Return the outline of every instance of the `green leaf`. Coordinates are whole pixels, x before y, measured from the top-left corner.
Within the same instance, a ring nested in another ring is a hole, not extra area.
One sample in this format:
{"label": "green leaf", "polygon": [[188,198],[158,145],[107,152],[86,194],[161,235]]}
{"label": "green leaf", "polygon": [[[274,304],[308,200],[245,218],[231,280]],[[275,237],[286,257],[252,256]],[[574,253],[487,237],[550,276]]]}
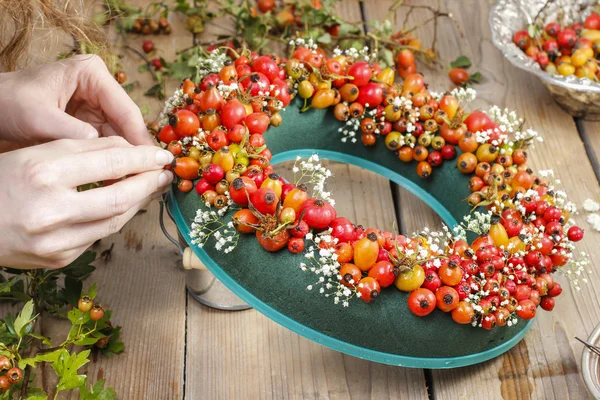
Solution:
{"label": "green leaf", "polygon": [[27,270],[15,269],[7,267],[3,267],[4,272],[6,272],[13,275],[24,275]]}
{"label": "green leaf", "polygon": [[24,358],[19,361],[19,366],[22,370],[27,366],[35,367],[36,363],[43,362],[47,362],[52,363],[56,362],[63,352],[66,352],[66,350],[62,348],[49,353],[44,353],[38,354],[32,358]]}
{"label": "green leaf", "polygon": [[468,68],[472,65],[471,60],[467,57],[463,55],[461,55],[453,61],[450,63],[451,67],[456,68]]}
{"label": "green leaf", "polygon": [[11,291],[11,287],[15,284],[20,280],[18,276],[14,276],[5,281],[1,283],[0,284],[0,293],[7,293]]}
{"label": "green leaf", "polygon": [[[162,65],[164,66],[162,67],[168,69],[170,65],[170,63],[166,61],[163,57],[159,57],[160,60]],[[160,74],[160,72],[157,72],[157,74]]]}
{"label": "green leaf", "polygon": [[124,91],[128,93],[131,93],[134,89],[136,85],[136,82],[130,82],[132,83],[128,83],[121,85]]}
{"label": "green leaf", "polygon": [[118,341],[113,341],[109,342],[109,346],[108,349],[111,353],[115,354],[119,354],[123,352],[124,350],[124,342],[117,340]]}
{"label": "green leaf", "polygon": [[112,330],[107,346],[102,350],[103,355],[109,358],[116,354],[122,353],[124,349],[124,343],[120,339],[121,331],[121,327],[117,327]]}
{"label": "green leaf", "polygon": [[61,269],[52,271],[52,273],[62,273],[68,276],[76,279],[83,280],[87,278],[96,268],[90,264],[96,260],[96,252],[86,251],[74,261],[67,266]]}
{"label": "green leaf", "polygon": [[97,382],[88,390],[87,385],[87,378],[84,384],[80,388],[80,400],[112,400],[116,399],[116,394],[112,388],[104,388],[105,381],[101,380]]}
{"label": "green leaf", "polygon": [[144,94],[146,96],[152,97],[156,97],[160,99],[164,97],[163,87],[161,83],[157,83],[148,89]]}
{"label": "green leaf", "polygon": [[140,73],[148,72],[149,71],[149,67],[147,63],[143,63],[145,64],[141,64],[138,68],[137,71]]}
{"label": "green leaf", "polygon": [[149,105],[148,104],[144,104],[139,107],[141,112],[143,116],[147,116],[150,112],[151,110]]}
{"label": "green leaf", "polygon": [[27,334],[29,336],[39,340],[45,345],[47,346],[51,346],[52,344],[49,338],[46,337],[42,335],[32,332],[31,332]]}
{"label": "green leaf", "polygon": [[472,74],[471,73],[469,80],[469,82],[476,83],[480,83],[483,77],[482,76],[480,72],[476,72]]}
{"label": "green leaf", "polygon": [[91,320],[90,317],[89,313],[85,313],[76,308],[74,308],[68,312],[67,317],[71,322],[73,326],[74,324],[73,328],[75,328],[75,325],[81,325]]}
{"label": "green leaf", "polygon": [[317,42],[324,44],[330,44],[332,41],[331,35],[328,33],[324,33],[324,34],[317,38]]}
{"label": "green leaf", "polygon": [[104,337],[104,335],[101,335],[97,337],[93,336],[89,336],[81,339],[74,342],[76,345],[85,346],[89,346],[94,344],[102,337]]}
{"label": "green leaf", "polygon": [[93,283],[85,294],[86,295],[92,300],[96,298],[97,294],[97,287],[96,283]]}
{"label": "green leaf", "polygon": [[541,29],[538,24],[533,23],[528,26],[527,31],[530,37],[535,38],[539,37],[541,33]]}
{"label": "green leaf", "polygon": [[384,65],[385,63],[385,67],[392,67],[394,64],[393,56],[393,52],[391,50],[387,49],[383,49],[382,51],[381,49],[379,56],[381,60],[382,58]]}
{"label": "green leaf", "polygon": [[81,295],[83,285],[81,280],[78,280],[71,277],[67,276],[64,281],[64,286],[61,290],[61,293],[64,299],[67,303],[76,307],[79,299]]}
{"label": "green leaf", "polygon": [[49,399],[47,395],[42,389],[38,388],[28,388],[27,393],[27,400],[44,400]]}
{"label": "green leaf", "polygon": [[32,299],[26,303],[14,322],[14,326],[15,332],[19,337],[23,337],[28,326],[35,318],[33,315],[34,309],[34,304]]}
{"label": "green leaf", "polygon": [[343,37],[348,35],[352,35],[360,33],[360,28],[357,27],[342,21],[341,20],[339,30],[338,37]]}
{"label": "green leaf", "polygon": [[52,367],[60,378],[57,386],[57,390],[68,390],[81,387],[85,383],[86,375],[77,375],[77,370],[90,362],[89,358],[90,350],[86,350],[79,353],[69,353],[65,350],[52,365]]}

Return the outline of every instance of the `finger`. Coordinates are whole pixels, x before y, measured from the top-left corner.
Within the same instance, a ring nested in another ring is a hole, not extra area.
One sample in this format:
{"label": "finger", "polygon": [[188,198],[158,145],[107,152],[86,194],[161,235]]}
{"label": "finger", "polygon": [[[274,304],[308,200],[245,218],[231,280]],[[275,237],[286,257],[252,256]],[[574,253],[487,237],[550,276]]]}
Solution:
{"label": "finger", "polygon": [[70,226],[59,230],[57,237],[69,237],[69,246],[75,249],[88,243],[92,243],[98,240],[119,232],[127,222],[133,218],[139,211],[147,206],[151,199],[145,199],[132,207],[123,214],[101,220],[71,225]]}
{"label": "finger", "polygon": [[160,193],[173,181],[173,176],[172,172],[163,170],[146,172],[133,176],[109,186],[83,192],[76,194],[76,200],[74,206],[81,204],[81,208],[78,214],[70,222],[87,222],[100,220],[124,214],[139,203],[151,197],[156,193]]}
{"label": "finger", "polygon": [[83,253],[90,247],[92,246],[94,242],[89,242],[80,246],[61,252],[50,254],[41,263],[46,264],[40,267],[44,268],[51,269],[56,269],[63,268],[68,265],[74,261]]}
{"label": "finger", "polygon": [[100,132],[103,137],[120,136],[119,134],[110,124],[106,123],[107,124],[103,124],[100,129]]}
{"label": "finger", "polygon": [[23,254],[9,261],[2,262],[2,265],[9,267],[20,269],[37,269],[41,268],[52,269],[62,268],[68,265],[91,246],[94,242],[91,242],[75,248],[40,256],[32,254]]}
{"label": "finger", "polygon": [[162,169],[173,161],[173,155],[169,152],[154,146],[135,146],[130,148],[116,147],[90,152],[75,154],[69,157],[65,157],[57,161],[56,167],[58,171],[69,171],[70,173],[63,176],[62,180],[69,187],[73,188],[87,183],[120,178],[132,174]]}
{"label": "finger", "polygon": [[123,138],[116,136],[111,137],[103,137],[91,139],[78,140],[72,139],[63,139],[50,142],[35,147],[46,151],[67,152],[71,154],[90,152],[118,147],[127,148],[132,148],[133,146]]}
{"label": "finger", "polygon": [[106,66],[99,58],[93,58],[91,68],[84,68],[83,75],[79,78],[86,80],[94,86],[94,93],[97,97],[98,101],[103,112],[114,129],[119,135],[125,138],[131,143],[135,145],[153,145],[152,139],[146,128],[143,117],[139,109],[130,97],[109,72]]}
{"label": "finger", "polygon": [[118,147],[129,149],[133,148],[134,146],[126,140],[118,136],[113,136],[109,137],[101,137],[93,139],[78,140],[72,139],[65,139],[57,140],[44,144],[48,149],[65,150],[73,154],[94,152],[94,151],[110,149]]}
{"label": "finger", "polygon": [[75,139],[91,139],[100,137],[98,131],[90,124],[73,117],[57,108],[44,108],[39,110],[39,114],[36,118],[43,122],[37,123],[35,129],[36,133],[36,137],[42,140],[51,140],[60,138]]}

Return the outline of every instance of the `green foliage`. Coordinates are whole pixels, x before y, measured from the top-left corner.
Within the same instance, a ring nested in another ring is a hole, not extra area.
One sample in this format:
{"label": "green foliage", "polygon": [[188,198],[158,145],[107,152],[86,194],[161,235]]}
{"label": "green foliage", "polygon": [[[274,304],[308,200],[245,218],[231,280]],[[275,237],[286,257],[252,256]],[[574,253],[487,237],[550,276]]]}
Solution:
{"label": "green foliage", "polygon": [[[86,252],[76,260],[64,268],[55,270],[22,270],[2,268],[4,274],[0,275],[0,299],[14,303],[23,302],[23,306],[16,316],[9,314],[0,320],[0,355],[8,357],[12,364],[26,371],[26,379],[0,395],[0,400],[19,398],[22,389],[26,392],[25,398],[34,400],[47,399],[47,394],[40,388],[30,387],[35,372],[41,363],[49,364],[58,377],[57,392],[78,389],[81,399],[100,400],[116,399],[116,395],[113,389],[105,387],[104,381],[99,381],[92,385],[88,384],[87,376],[79,373],[80,369],[89,362],[92,351],[111,357],[122,352],[125,344],[120,340],[121,328],[112,326],[110,322],[112,310],[105,310],[103,318],[98,321],[92,321],[89,312],[82,312],[77,308],[80,297],[87,296],[94,301],[98,295],[97,285],[93,284],[84,292],[82,283],[96,269],[92,264],[96,259],[96,253]],[[68,335],[63,342],[54,347],[51,339],[33,331],[41,314],[48,314],[67,319],[71,325]],[[74,345],[84,350],[68,351]],[[24,359],[23,354],[30,355]],[[64,284],[58,285],[61,280]]]}
{"label": "green foliage", "polygon": [[482,76],[480,72],[476,72],[470,75],[470,77],[469,82],[478,83],[480,83],[482,79]]}
{"label": "green foliage", "polygon": [[116,394],[112,388],[104,388],[105,380],[100,380],[88,389],[86,384],[80,387],[80,400],[111,400],[116,399]]}
{"label": "green foliage", "polygon": [[463,55],[461,55],[453,61],[450,64],[452,68],[468,68],[472,65],[471,60],[467,57]]}
{"label": "green foliage", "polygon": [[21,338],[27,334],[27,331],[31,329],[31,323],[35,320],[36,316],[33,315],[34,307],[33,300],[31,300],[26,303],[21,311],[15,319],[13,324],[15,334],[20,338]]}

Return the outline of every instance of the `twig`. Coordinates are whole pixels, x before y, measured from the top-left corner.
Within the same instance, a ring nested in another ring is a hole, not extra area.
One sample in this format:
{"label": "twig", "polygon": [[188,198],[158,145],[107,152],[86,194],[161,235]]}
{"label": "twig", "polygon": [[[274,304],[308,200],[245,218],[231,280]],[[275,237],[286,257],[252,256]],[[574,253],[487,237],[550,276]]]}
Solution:
{"label": "twig", "polygon": [[106,262],[107,262],[110,260],[114,246],[114,241],[107,250],[106,248],[101,254],[100,257],[101,258]]}
{"label": "twig", "polygon": [[[192,32],[192,42],[194,45],[196,44],[197,36],[196,32],[193,29]],[[195,8],[197,7],[196,0],[193,0],[193,7]],[[180,53],[175,53],[178,54]]]}
{"label": "twig", "polygon": [[547,0],[542,7],[538,12],[534,18],[533,21],[535,23],[542,13],[548,6],[548,5],[554,1],[555,0]]}
{"label": "twig", "polygon": [[414,8],[410,8],[408,12],[407,12],[403,21],[402,27],[406,26],[411,15],[414,10]]}
{"label": "twig", "polygon": [[159,82],[159,81],[153,69],[153,67],[151,63],[148,59],[143,53],[136,49],[126,44],[123,47],[133,52],[137,55],[145,62],[152,77],[154,81]]}
{"label": "twig", "polygon": [[[27,365],[24,371],[23,378],[23,382],[20,393],[20,398],[27,398],[29,379],[30,381],[31,365]],[[38,309],[38,316],[35,321],[33,329],[37,331],[37,333],[41,334],[43,333],[42,326],[42,310]],[[37,354],[36,350],[40,351],[39,350],[39,346],[33,343],[36,343],[36,339],[34,339],[31,346],[28,351],[26,357],[28,357],[32,354]]]}

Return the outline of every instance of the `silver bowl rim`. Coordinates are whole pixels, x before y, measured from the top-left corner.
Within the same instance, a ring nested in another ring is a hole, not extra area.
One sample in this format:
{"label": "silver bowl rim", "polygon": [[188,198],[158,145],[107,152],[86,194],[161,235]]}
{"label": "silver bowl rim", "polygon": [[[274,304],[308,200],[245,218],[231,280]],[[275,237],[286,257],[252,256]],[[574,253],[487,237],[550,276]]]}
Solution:
{"label": "silver bowl rim", "polygon": [[[582,352],[581,365],[581,372],[585,383],[589,391],[595,398],[600,399],[600,382],[598,378],[598,364],[600,360],[600,356],[597,356],[585,347]],[[590,335],[587,341],[593,345],[600,336],[600,325],[598,325]],[[593,362],[596,367],[594,373],[595,377],[591,374],[593,374],[591,366]],[[592,361],[592,357],[596,357],[596,359]]]}
{"label": "silver bowl rim", "polygon": [[[550,85],[557,86],[567,89],[596,94],[600,94],[600,84],[585,78],[578,78],[573,75],[569,77],[556,76],[542,70],[537,63],[532,60],[528,60],[524,61],[515,55],[517,50],[521,54],[526,57],[524,53],[513,43],[504,43],[497,29],[494,19],[497,18],[507,2],[507,0],[499,0],[490,10],[488,21],[490,26],[492,41],[496,48],[501,51],[505,58],[514,66],[526,71],[534,74],[545,83]],[[512,3],[515,2],[508,0]]]}

